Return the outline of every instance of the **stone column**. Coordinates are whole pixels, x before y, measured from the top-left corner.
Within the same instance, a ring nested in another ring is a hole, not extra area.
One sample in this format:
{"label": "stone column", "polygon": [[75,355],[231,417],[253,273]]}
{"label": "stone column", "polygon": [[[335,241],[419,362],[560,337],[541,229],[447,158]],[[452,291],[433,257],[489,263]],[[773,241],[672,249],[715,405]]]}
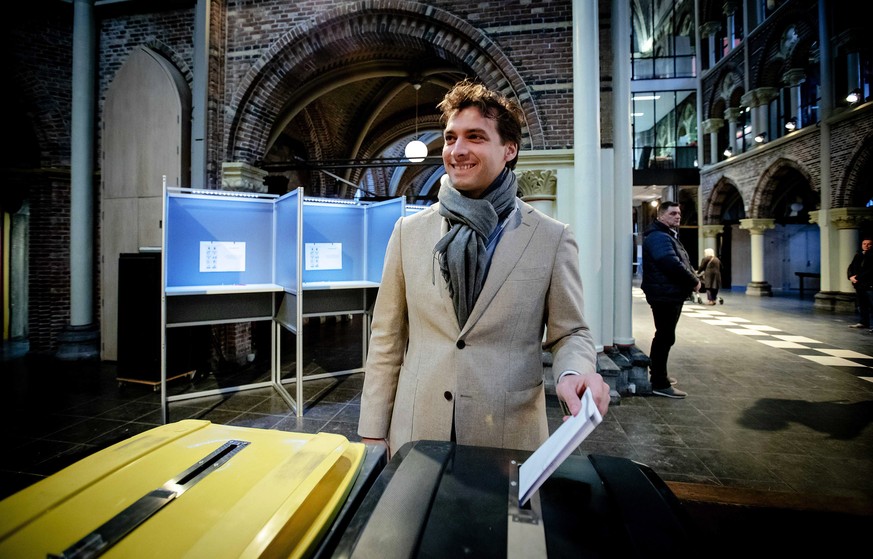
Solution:
{"label": "stone column", "polygon": [[723,12],[727,18],[727,43],[729,52],[733,50],[736,38],[735,27],[735,22],[736,2],[728,0],[730,1],[725,2],[723,6]]}
{"label": "stone column", "polygon": [[228,190],[252,192],[258,192],[262,193],[267,191],[267,185],[263,182],[269,172],[244,162],[226,162],[222,164],[222,178],[221,183],[222,189]]}
{"label": "stone column", "polygon": [[[829,251],[822,244],[821,279],[821,290],[815,296],[814,308],[824,310],[850,313],[855,312],[856,298],[853,288],[847,286],[846,271],[853,255],[859,248],[857,228],[866,220],[873,220],[873,212],[865,208],[838,208],[825,211],[819,210],[809,211],[810,222],[819,226],[822,242],[829,238],[834,240],[834,244]],[[839,229],[833,234],[829,234],[831,229]]]}
{"label": "stone column", "polygon": [[742,108],[738,107],[731,107],[725,110],[725,118],[728,122],[729,131],[728,132],[728,146],[733,154],[736,155],[739,153],[736,140],[737,134],[737,123],[742,112]]}
{"label": "stone column", "polygon": [[750,218],[740,220],[740,228],[749,230],[751,237],[751,281],[747,286],[746,294],[756,296],[772,296],[772,287],[764,278],[764,261],[765,255],[764,234],[766,230],[775,228],[775,220],[767,218]]}
{"label": "stone column", "polygon": [[769,103],[778,96],[778,89],[770,87],[762,87],[753,91],[757,101],[758,119],[758,125],[760,132],[767,135],[765,142],[774,140],[778,136],[775,131],[769,130]]}
{"label": "stone column", "polygon": [[783,76],[783,81],[789,86],[790,112],[790,116],[796,119],[796,130],[803,126],[801,111],[801,84],[805,82],[805,71],[801,68],[795,68],[787,71]]}
{"label": "stone column", "polygon": [[849,293],[854,293],[854,287],[848,279],[845,272],[850,264],[855,254],[860,248],[859,230],[862,225],[873,218],[873,211],[866,208],[859,208],[836,208],[830,211],[829,217],[837,230],[839,248],[838,255],[838,266],[843,272],[840,277],[840,282],[838,286],[840,292]]}
{"label": "stone column", "polygon": [[724,231],[724,225],[720,224],[711,224],[709,225],[701,225],[700,227],[704,241],[704,249],[709,248],[713,249],[718,254],[717,239],[717,235]]}
{"label": "stone column", "polygon": [[710,134],[710,164],[714,164],[719,161],[718,152],[718,130],[722,127],[724,123],[723,119],[711,118],[706,120],[702,121],[702,128],[701,133],[706,133]]}
{"label": "stone column", "polygon": [[604,336],[603,328],[602,243],[603,202],[600,136],[600,68],[599,17],[598,6],[594,3],[581,0],[572,0],[573,28],[573,107],[574,191],[571,203],[572,211],[571,225],[578,238],[585,239],[580,245],[580,273],[586,292],[586,318],[591,329],[597,351],[602,351]]}
{"label": "stone column", "polygon": [[94,320],[94,190],[95,131],[97,52],[97,26],[94,0],[74,0],[73,7],[71,134],[69,259],[70,267],[70,321],[58,335],[55,357],[61,360],[92,360],[99,357],[99,323]]}
{"label": "stone column", "polygon": [[708,70],[714,67],[716,63],[716,48],[717,50],[716,37],[717,33],[721,30],[721,23],[717,21],[712,21],[704,23],[701,27],[700,32],[702,37],[708,38]]}

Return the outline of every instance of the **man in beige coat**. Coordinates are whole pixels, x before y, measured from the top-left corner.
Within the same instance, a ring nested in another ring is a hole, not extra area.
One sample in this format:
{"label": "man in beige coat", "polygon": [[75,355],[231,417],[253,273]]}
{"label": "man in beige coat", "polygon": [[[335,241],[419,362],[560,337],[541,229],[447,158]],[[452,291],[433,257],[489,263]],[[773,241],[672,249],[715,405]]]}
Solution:
{"label": "man in beige coat", "polygon": [[583,314],[582,287],[578,269],[578,248],[571,230],[518,199],[514,167],[518,157],[523,116],[518,106],[499,94],[467,81],[457,84],[439,104],[445,125],[443,159],[447,175],[443,177],[437,204],[397,222],[387,248],[383,276],[374,311],[358,432],[365,442],[386,444],[392,453],[411,440],[455,440],[458,444],[534,450],[548,437],[542,362],[542,347],[551,350],[558,396],[574,415],[580,410],[580,395],[588,388],[602,414],[609,404],[609,388],[595,369],[596,351]]}

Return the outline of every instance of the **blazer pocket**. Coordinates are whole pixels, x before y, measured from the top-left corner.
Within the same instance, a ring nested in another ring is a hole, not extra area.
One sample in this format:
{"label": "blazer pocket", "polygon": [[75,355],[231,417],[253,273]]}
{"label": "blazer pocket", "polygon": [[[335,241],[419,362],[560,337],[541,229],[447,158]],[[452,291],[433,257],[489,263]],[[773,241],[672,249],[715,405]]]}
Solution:
{"label": "blazer pocket", "polygon": [[537,267],[515,268],[510,274],[507,279],[509,281],[528,281],[541,280],[547,278],[551,271],[549,267],[543,266]]}

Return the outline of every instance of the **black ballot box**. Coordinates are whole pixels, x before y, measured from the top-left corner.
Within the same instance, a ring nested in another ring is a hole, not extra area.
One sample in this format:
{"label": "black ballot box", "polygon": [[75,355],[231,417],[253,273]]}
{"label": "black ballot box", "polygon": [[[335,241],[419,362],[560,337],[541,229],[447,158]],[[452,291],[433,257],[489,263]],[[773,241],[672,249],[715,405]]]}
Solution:
{"label": "black ballot box", "polygon": [[[118,288],[117,375],[118,379],[159,385],[161,377],[161,299],[163,286],[161,276],[161,252],[122,253],[119,257]],[[167,379],[185,375],[192,377],[198,369],[207,369],[211,344],[211,331],[209,326],[192,326],[179,328],[168,328],[166,332],[167,362]]]}
{"label": "black ballot box", "polygon": [[324,556],[348,558],[469,557],[483,558],[586,557],[684,557],[696,550],[697,530],[679,501],[651,468],[628,459],[601,455],[573,455],[567,458],[522,508],[518,506],[517,468],[531,452],[457,445],[450,442],[420,441],[404,445],[391,459],[369,491],[334,549],[321,551]]}

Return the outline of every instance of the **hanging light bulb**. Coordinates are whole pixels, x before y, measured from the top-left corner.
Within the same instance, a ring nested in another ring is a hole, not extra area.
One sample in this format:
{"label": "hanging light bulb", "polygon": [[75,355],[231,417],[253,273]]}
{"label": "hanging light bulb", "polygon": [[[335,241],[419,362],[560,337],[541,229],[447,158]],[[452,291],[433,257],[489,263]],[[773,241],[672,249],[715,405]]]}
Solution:
{"label": "hanging light bulb", "polygon": [[418,139],[418,92],[421,86],[420,82],[412,85],[416,92],[415,117],[415,139],[407,144],[405,148],[405,156],[412,162],[417,163],[422,161],[428,156],[428,149],[426,145]]}

